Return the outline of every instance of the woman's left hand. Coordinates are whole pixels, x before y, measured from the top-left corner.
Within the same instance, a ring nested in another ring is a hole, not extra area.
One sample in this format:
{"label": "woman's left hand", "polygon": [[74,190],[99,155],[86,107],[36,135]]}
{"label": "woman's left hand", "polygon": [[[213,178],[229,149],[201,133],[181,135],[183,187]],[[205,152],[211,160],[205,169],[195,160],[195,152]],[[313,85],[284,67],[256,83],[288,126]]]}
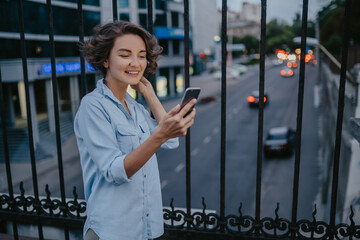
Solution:
{"label": "woman's left hand", "polygon": [[131,85],[131,87],[140,93],[144,95],[147,93],[151,92],[149,91],[154,91],[152,86],[150,82],[144,77],[142,77],[139,82],[139,83],[135,85]]}

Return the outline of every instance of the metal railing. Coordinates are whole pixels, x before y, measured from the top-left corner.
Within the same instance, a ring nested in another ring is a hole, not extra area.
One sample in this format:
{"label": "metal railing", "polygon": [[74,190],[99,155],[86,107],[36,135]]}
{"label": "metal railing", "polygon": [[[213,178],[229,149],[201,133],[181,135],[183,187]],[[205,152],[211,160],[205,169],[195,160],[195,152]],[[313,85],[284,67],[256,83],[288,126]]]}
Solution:
{"label": "metal railing", "polygon": [[[316,220],[317,208],[315,204],[312,220],[297,220],[301,142],[303,103],[305,76],[305,56],[307,29],[308,0],[303,0],[300,69],[297,112],[297,141],[295,159],[292,201],[292,216],[290,220],[282,218],[278,215],[279,204],[275,210],[275,218],[267,217],[260,219],[261,201],[261,185],[263,150],[263,128],[264,102],[260,100],[258,126],[255,217],[243,216],[240,204],[239,212],[235,214],[225,215],[225,200],[226,112],[226,99],[227,95],[226,78],[227,1],[222,0],[222,17],[221,36],[222,40],[221,116],[220,214],[206,212],[205,200],[203,200],[203,210],[199,212],[191,212],[191,180],[190,129],[186,137],[186,211],[176,209],[171,201],[170,209],[164,209],[165,235],[161,238],[170,239],[340,239],[346,237],[350,239],[360,238],[360,226],[355,224],[352,207],[350,217],[350,225],[344,223],[336,224],[335,222],[341,138],[343,117],[349,26],[349,13],[351,0],[346,0],[340,81],[336,136],[331,201],[330,223]],[[55,62],[55,50],[53,28],[53,20],[51,0],[46,1],[48,14],[50,51],[51,55],[53,95],[56,131],[56,136],[61,197],[60,199],[51,198],[49,189],[46,185],[47,196],[41,198],[39,194],[34,149],[32,122],[30,110],[29,83],[28,78],[22,1],[18,0],[18,11],[20,27],[23,74],[26,90],[26,103],[31,166],[34,191],[34,196],[26,196],[22,183],[20,187],[21,195],[14,195],[8,147],[6,123],[2,125],[8,193],[0,196],[0,219],[12,222],[14,239],[19,239],[18,228],[19,223],[37,224],[39,239],[44,239],[43,225],[50,225],[64,229],[64,238],[69,240],[69,228],[81,229],[85,221],[86,204],[77,198],[76,187],[73,192],[73,199],[67,199],[65,195],[64,179],[60,133],[58,101]],[[265,68],[266,24],[267,0],[261,0],[260,74],[259,85],[260,99],[264,99]],[[189,0],[184,0],[185,56],[185,87],[190,87],[189,59],[190,51],[189,28]],[[79,41],[83,43],[84,37],[82,14],[82,1],[78,0],[79,32]],[[87,91],[85,76],[85,61],[81,55],[81,96],[85,95]],[[153,33],[153,0],[148,0],[148,30]],[[5,119],[4,96],[0,71],[0,88],[1,118]],[[118,20],[117,1],[113,0],[113,19]]]}

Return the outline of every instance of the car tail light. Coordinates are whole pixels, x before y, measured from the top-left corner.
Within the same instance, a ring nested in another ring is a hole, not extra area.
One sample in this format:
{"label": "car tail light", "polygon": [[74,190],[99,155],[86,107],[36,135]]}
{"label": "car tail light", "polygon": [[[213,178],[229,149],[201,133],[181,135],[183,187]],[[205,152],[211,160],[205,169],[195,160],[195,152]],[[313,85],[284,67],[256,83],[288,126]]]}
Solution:
{"label": "car tail light", "polygon": [[288,73],[289,75],[293,75],[293,71],[291,70],[289,70]]}
{"label": "car tail light", "polygon": [[266,99],[268,98],[264,97],[264,103],[268,100]]}
{"label": "car tail light", "polygon": [[281,70],[280,74],[283,76],[287,73],[286,72],[285,70]]}
{"label": "car tail light", "polygon": [[247,98],[248,102],[252,103],[255,102],[255,97],[251,96],[250,96]]}

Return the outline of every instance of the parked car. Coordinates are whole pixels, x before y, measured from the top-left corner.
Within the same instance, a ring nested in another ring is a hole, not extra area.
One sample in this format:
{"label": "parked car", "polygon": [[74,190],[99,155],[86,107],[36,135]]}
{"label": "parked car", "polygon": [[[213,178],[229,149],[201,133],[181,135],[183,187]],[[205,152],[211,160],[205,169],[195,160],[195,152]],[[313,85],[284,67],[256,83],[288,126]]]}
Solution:
{"label": "parked car", "polygon": [[280,72],[281,76],[286,77],[292,77],[294,74],[294,70],[292,68],[285,66],[287,67],[282,68]]}
{"label": "parked car", "polygon": [[[260,100],[259,102],[260,95],[259,91],[256,90],[252,92],[251,93],[247,98],[247,102],[248,101],[250,107],[258,107]],[[268,102],[268,97],[267,93],[264,93],[264,107]]]}
{"label": "parked car", "polygon": [[296,138],[296,134],[294,130],[293,130],[288,127],[274,127],[276,128],[271,128],[268,132],[266,138],[264,142],[264,153],[266,157],[277,155],[289,156],[293,155]]}

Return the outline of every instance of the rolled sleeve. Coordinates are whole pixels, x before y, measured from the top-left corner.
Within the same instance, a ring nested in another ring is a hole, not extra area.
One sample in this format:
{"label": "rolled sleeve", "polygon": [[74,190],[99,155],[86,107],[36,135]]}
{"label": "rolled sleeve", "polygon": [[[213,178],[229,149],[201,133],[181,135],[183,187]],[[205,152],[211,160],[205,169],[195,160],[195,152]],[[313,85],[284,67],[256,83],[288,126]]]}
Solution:
{"label": "rolled sleeve", "polygon": [[90,101],[93,99],[84,97],[75,120],[76,122],[75,126],[77,135],[83,139],[81,148],[85,148],[89,155],[90,159],[85,159],[85,161],[93,161],[98,169],[104,177],[106,181],[116,184],[121,184],[125,182],[129,182],[130,180],[127,176],[124,166],[124,160],[126,156],[126,152],[122,152],[119,147],[114,131],[109,118],[99,102],[95,101]]}

